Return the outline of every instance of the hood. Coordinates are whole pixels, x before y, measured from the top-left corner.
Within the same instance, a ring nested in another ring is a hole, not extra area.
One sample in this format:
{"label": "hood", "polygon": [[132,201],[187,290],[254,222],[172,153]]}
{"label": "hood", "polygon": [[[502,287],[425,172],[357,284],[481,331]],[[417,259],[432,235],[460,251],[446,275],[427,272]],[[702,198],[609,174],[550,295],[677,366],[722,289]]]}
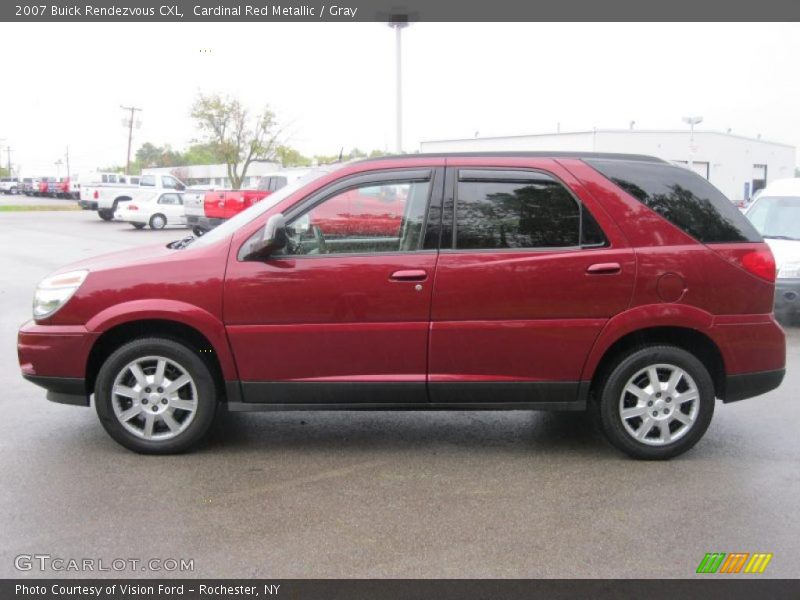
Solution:
{"label": "hood", "polygon": [[179,250],[168,249],[164,243],[155,245],[131,248],[81,260],[64,266],[58,269],[54,274],[81,269],[87,269],[91,271],[100,271],[138,264],[152,260],[157,260],[173,254]]}
{"label": "hood", "polygon": [[774,256],[778,269],[788,262],[800,262],[800,241],[794,240],[787,240],[764,238],[770,248]]}

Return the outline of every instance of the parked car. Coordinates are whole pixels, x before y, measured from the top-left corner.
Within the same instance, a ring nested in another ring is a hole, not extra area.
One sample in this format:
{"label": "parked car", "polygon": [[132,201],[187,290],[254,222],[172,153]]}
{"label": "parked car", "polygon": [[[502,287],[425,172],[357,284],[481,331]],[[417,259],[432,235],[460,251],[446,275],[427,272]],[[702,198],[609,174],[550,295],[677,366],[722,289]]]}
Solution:
{"label": "parked car", "polygon": [[66,199],[70,199],[79,200],[80,196],[80,179],[77,175],[62,179],[58,187],[58,197]]}
{"label": "parked car", "polygon": [[167,226],[186,226],[186,219],[184,211],[182,194],[173,192],[167,193],[151,193],[150,196],[133,201],[120,202],[114,217],[118,219],[129,223],[139,230],[148,225],[153,229],[162,229]]}
{"label": "parked car", "polygon": [[[256,189],[224,190],[208,190],[200,203],[195,195],[188,199],[187,210],[187,223],[196,235],[201,235],[248,208],[253,204],[262,200],[270,194],[305,175],[308,171],[304,169],[286,171],[261,177]],[[202,211],[198,210],[202,203]]]}
{"label": "parked car", "polygon": [[0,193],[4,193],[8,194],[15,195],[21,191],[21,183],[18,177],[2,177],[0,180]]}
{"label": "parked car", "polygon": [[[172,453],[194,447],[207,431],[219,406],[230,411],[327,409],[489,409],[594,410],[609,441],[634,458],[663,459],[681,454],[698,442],[711,422],[716,397],[727,403],[769,392],[781,383],[785,368],[785,335],[772,314],[775,274],[773,254],[753,226],[714,186],[691,171],[645,156],[565,153],[508,153],[457,155],[408,155],[324,167],[281,189],[201,237],[112,254],[63,267],[40,282],[34,297],[34,319],[20,327],[17,352],[24,377],[48,390],[48,399],[89,407],[91,394],[102,425],[117,442],[139,453]],[[362,213],[354,190],[388,202],[384,213]]]}
{"label": "parked car", "polygon": [[40,183],[40,178],[34,177],[28,178],[23,178],[21,191],[27,196],[31,196],[35,195],[38,191],[39,181]]}
{"label": "parked car", "polygon": [[99,194],[97,188],[101,185],[138,185],[139,181],[139,176],[131,176],[120,173],[102,172],[93,172],[81,179],[79,193],[79,206],[85,210],[98,210],[97,201]]}
{"label": "parked car", "polygon": [[165,191],[183,191],[187,187],[181,181],[170,175],[145,175],[136,176],[120,176],[118,183],[104,183],[82,186],[81,199],[85,199],[90,209],[95,209],[102,220],[111,221],[119,203],[149,197],[151,193]]}
{"label": "parked car", "polygon": [[61,193],[63,182],[63,178],[52,178],[47,180],[42,195],[53,198],[61,197]]}
{"label": "parked car", "polygon": [[51,187],[52,184],[58,180],[54,177],[42,177],[39,181],[38,186],[38,190],[33,194],[37,196],[45,197],[49,196]]}
{"label": "parked car", "polygon": [[777,272],[776,288],[774,308],[776,316],[782,321],[789,323],[796,323],[800,317],[800,178],[777,180],[766,187],[752,203],[747,210],[746,215],[770,247],[775,257]]}

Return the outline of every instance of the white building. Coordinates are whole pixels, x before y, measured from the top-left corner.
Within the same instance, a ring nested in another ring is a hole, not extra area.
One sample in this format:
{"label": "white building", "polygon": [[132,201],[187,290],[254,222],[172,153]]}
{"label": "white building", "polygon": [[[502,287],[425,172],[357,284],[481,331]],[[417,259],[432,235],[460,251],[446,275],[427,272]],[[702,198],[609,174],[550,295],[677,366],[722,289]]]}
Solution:
{"label": "white building", "polygon": [[421,143],[421,152],[555,151],[604,152],[642,154],[654,156],[692,168],[721,190],[730,200],[737,201],[749,198],[754,191],[777,179],[794,177],[796,164],[795,146],[715,131],[695,131],[693,135],[687,130],[624,130],[598,129],[578,132],[425,141]]}
{"label": "white building", "polygon": [[[147,168],[142,169],[142,174],[171,174],[189,185],[207,185],[222,189],[231,187],[226,164],[216,164],[214,165],[193,165],[187,166]],[[255,188],[260,178],[265,175],[272,174],[282,169],[279,162],[254,162],[249,165],[246,176],[242,183],[242,188]]]}

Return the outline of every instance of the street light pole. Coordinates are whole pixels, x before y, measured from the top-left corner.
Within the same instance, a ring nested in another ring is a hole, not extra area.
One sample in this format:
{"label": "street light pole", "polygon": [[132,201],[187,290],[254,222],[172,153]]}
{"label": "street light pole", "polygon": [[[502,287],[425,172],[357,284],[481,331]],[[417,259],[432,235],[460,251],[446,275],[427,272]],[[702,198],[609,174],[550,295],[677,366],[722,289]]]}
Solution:
{"label": "street light pole", "polygon": [[391,20],[387,26],[394,28],[396,41],[395,56],[396,62],[395,66],[396,72],[396,153],[402,153],[403,144],[402,143],[402,39],[401,35],[402,29],[408,26],[407,15],[392,15]]}
{"label": "street light pole", "polygon": [[702,116],[690,116],[688,117],[683,117],[684,122],[690,125],[690,143],[688,165],[689,169],[693,171],[694,143],[694,138],[693,134],[695,125],[700,123],[704,120]]}

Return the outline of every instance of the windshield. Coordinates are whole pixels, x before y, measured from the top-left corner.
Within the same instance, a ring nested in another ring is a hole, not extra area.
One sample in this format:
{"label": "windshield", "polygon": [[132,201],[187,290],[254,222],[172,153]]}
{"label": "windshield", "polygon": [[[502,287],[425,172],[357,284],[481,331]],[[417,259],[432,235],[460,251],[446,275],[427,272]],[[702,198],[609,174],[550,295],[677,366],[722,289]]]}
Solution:
{"label": "windshield", "polygon": [[761,196],[753,205],[746,215],[754,226],[764,238],[800,240],[800,197],[767,197]]}
{"label": "windshield", "polygon": [[241,227],[258,217],[305,185],[341,167],[340,164],[316,168],[303,177],[273,193],[269,195],[263,200],[254,204],[247,209],[226,221],[197,240],[192,246],[196,247],[205,246],[216,242],[232,234]]}

